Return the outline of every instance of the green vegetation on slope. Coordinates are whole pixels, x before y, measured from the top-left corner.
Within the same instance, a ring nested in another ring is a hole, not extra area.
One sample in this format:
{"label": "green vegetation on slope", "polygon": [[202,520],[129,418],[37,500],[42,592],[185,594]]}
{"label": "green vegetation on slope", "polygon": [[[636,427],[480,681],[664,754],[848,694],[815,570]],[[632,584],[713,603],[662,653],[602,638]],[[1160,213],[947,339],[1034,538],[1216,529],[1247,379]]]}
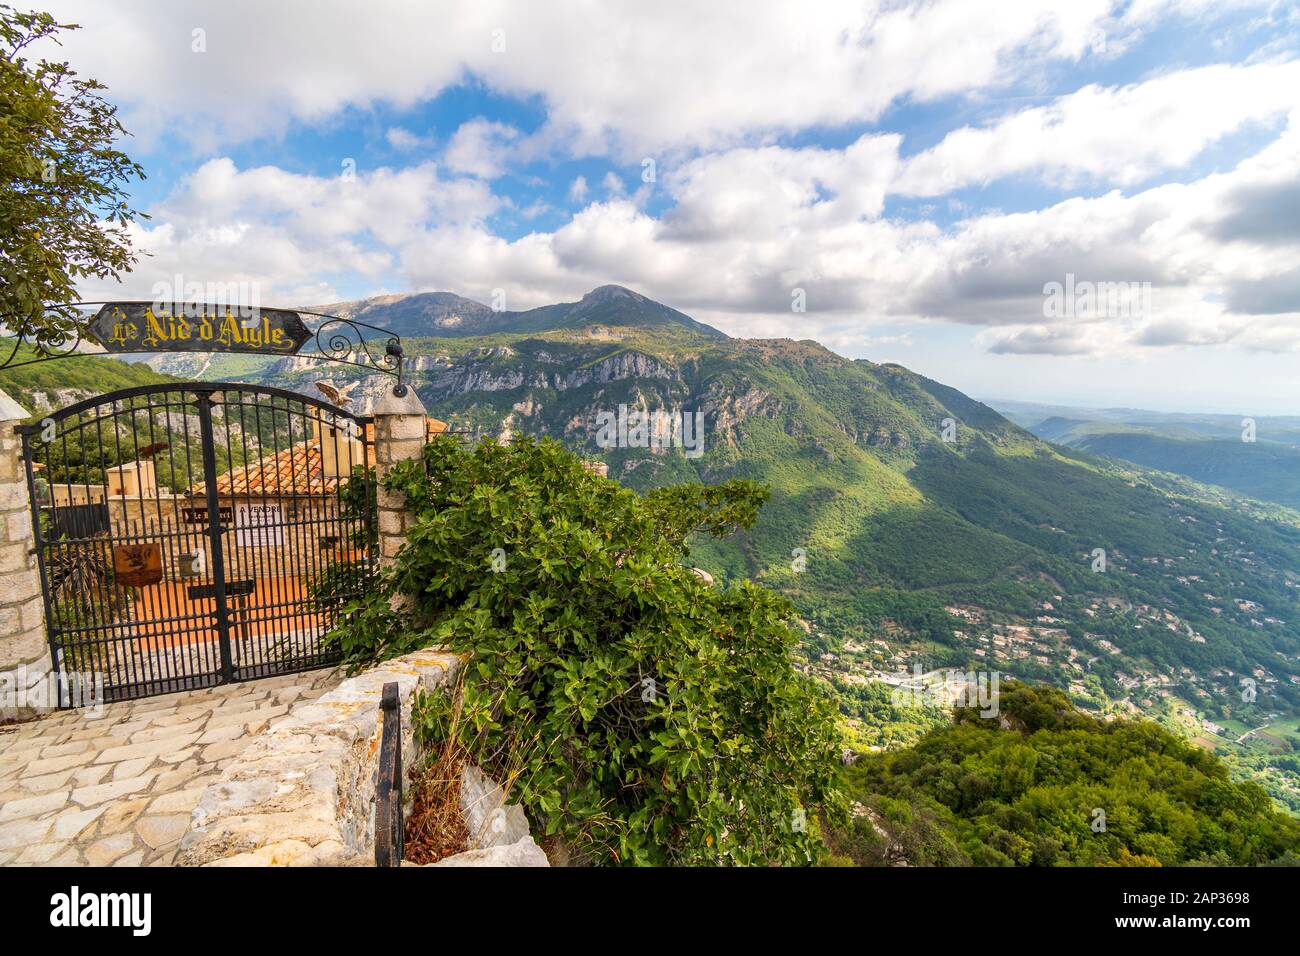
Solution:
{"label": "green vegetation on slope", "polygon": [[[45,361],[21,367],[0,370],[0,388],[34,414],[40,411],[60,408],[81,399],[108,392],[140,385],[177,381],[172,376],[159,373],[144,363],[132,363],[92,356],[77,356],[69,358]],[[13,348],[13,339],[0,339],[0,358],[8,358]],[[26,361],[36,354],[30,347],[22,346],[13,361]]]}
{"label": "green vegetation on slope", "polygon": [[845,771],[851,796],[863,807],[850,827],[830,831],[831,847],[859,864],[962,865],[1254,865],[1278,862],[1300,863],[1300,822],[1275,810],[1263,789],[1252,783],[1233,783],[1220,759],[1147,721],[1101,721],[1075,710],[1060,690],[1012,684],[1001,687],[998,716],[987,718],[959,707],[953,726],[929,733],[909,749],[865,755]]}
{"label": "green vegetation on slope", "polygon": [[1109,458],[1116,458],[1236,491],[1241,494],[1295,508],[1300,506],[1300,420],[1290,416],[1254,417],[1160,413],[1139,410],[1062,408],[1021,403],[999,403],[1009,416],[1045,440]]}

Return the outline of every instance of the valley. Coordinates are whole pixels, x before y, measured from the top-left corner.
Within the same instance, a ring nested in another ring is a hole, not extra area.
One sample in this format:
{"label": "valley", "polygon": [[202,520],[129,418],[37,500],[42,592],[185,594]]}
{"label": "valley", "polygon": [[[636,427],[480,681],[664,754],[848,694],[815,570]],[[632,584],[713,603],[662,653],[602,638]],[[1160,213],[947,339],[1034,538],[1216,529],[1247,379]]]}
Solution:
{"label": "valley", "polygon": [[[611,476],[637,491],[682,482],[749,478],[771,486],[771,497],[754,528],[724,541],[701,540],[692,559],[723,585],[746,577],[783,592],[795,602],[806,628],[805,665],[835,687],[852,736],[863,746],[893,746],[940,718],[943,710],[926,705],[900,710],[865,688],[891,675],[958,670],[1054,684],[1087,712],[1167,717],[1188,738],[1235,756],[1240,773],[1264,779],[1278,801],[1296,809],[1293,733],[1270,752],[1212,732],[1212,727],[1257,728],[1291,718],[1300,701],[1300,512],[1194,480],[1047,442],[981,402],[903,367],[844,358],[812,341],[733,339],[629,290],[601,286],[580,301],[501,315],[442,294],[384,298],[335,308],[404,334],[410,380],[429,411],[470,438],[526,433],[557,438],[585,457],[605,461]],[[152,359],[154,373],[269,382],[311,393],[313,381],[365,378],[360,370],[305,360],[218,356],[200,371],[186,355]],[[669,443],[602,448],[601,425],[622,407],[647,413],[703,414],[704,435],[699,457]],[[364,404],[385,382],[371,375],[356,393]]]}

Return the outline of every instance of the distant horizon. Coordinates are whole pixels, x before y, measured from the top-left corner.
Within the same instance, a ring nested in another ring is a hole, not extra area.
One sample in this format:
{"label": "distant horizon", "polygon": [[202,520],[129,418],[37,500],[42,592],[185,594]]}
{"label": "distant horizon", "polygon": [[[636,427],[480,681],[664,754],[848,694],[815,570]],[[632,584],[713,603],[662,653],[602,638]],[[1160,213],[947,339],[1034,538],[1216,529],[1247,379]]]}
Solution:
{"label": "distant horizon", "polygon": [[[1211,415],[1274,418],[1300,417],[1300,411],[1245,411],[1241,407],[1222,404],[1215,406],[1202,405],[1193,407],[1156,401],[1128,401],[1115,396],[1103,404],[1080,398],[1042,397],[1040,393],[1019,396],[1001,395],[993,396],[977,387],[968,387],[960,381],[961,375],[932,371],[906,356],[888,358],[877,355],[854,355],[813,335],[799,335],[796,330],[786,335],[743,335],[704,321],[683,308],[662,301],[653,292],[612,281],[598,282],[579,295],[526,308],[503,310],[518,313],[562,303],[576,303],[598,289],[609,287],[619,288],[676,311],[697,322],[701,322],[734,339],[786,339],[791,341],[812,340],[833,353],[850,360],[865,360],[877,364],[897,364],[925,377],[957,389],[972,398],[992,407],[999,403],[1014,403],[1061,407],[1083,411],[1126,411],[1173,415]],[[280,307],[302,310],[368,301],[374,299],[389,299],[429,295],[452,295],[490,309],[489,304],[451,288],[433,288],[402,291],[385,290],[327,302],[279,306],[259,302],[263,308]],[[1060,362],[1070,361],[1069,357],[1059,357]]]}

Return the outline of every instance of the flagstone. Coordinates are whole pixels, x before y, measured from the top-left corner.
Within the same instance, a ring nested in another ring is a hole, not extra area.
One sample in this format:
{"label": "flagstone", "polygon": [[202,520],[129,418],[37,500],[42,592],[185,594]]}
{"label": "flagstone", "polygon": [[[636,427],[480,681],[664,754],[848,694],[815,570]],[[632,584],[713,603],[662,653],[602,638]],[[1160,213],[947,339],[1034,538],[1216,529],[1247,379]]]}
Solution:
{"label": "flagstone", "polygon": [[171,792],[155,798],[148,808],[150,813],[171,813],[180,812],[189,813],[197,803],[205,787],[206,783]]}
{"label": "flagstone", "polygon": [[131,744],[143,743],[160,740],[171,739],[191,733],[200,733],[204,728],[207,718],[201,716],[176,724],[161,725],[156,724],[133,733],[129,739]]}
{"label": "flagstone", "polygon": [[198,738],[197,743],[201,745],[226,742],[239,739],[245,735],[244,723],[240,722],[208,730]]}
{"label": "flagstone", "polygon": [[54,823],[53,836],[56,840],[65,841],[76,838],[101,816],[108,809],[108,805],[102,805],[98,807],[80,811],[64,812],[55,818]]}
{"label": "flagstone", "polygon": [[42,749],[41,758],[55,757],[82,753],[90,748],[89,740],[84,740],[71,741],[57,744],[53,744]]}
{"label": "flagstone", "polygon": [[132,760],[124,761],[113,766],[112,780],[120,780],[142,775],[158,758],[147,756]]}
{"label": "flagstone", "polygon": [[16,849],[42,842],[45,838],[52,826],[53,821],[30,818],[7,823],[0,824],[0,850]]}
{"label": "flagstone", "polygon": [[62,851],[66,850],[67,844],[62,842],[37,844],[27,847],[14,861],[18,864],[46,864]]}
{"label": "flagstone", "polygon": [[69,791],[65,789],[27,798],[8,801],[0,808],[0,823],[15,819],[37,816],[59,809],[66,804]]}
{"label": "flagstone", "polygon": [[99,763],[124,761],[147,757],[154,758],[166,753],[171,753],[197,740],[200,735],[196,733],[173,738],[111,748],[100,753],[94,762]]}
{"label": "flagstone", "polygon": [[152,772],[141,776],[120,781],[114,781],[72,791],[71,797],[76,802],[84,806],[91,806],[103,802],[116,799],[147,788],[157,774]]}
{"label": "flagstone", "polygon": [[34,793],[43,793],[65,786],[76,772],[72,767],[55,773],[40,776],[22,776],[18,782],[26,789]]}
{"label": "flagstone", "polygon": [[294,707],[313,701],[343,678],[340,672],[319,671],[279,677],[250,684],[221,686],[159,699],[118,702],[93,711],[62,711],[13,728],[0,728],[0,865],[171,866],[179,838],[189,829],[192,810],[206,789],[256,736]]}
{"label": "flagstone", "polygon": [[135,837],[132,832],[128,831],[114,834],[96,841],[86,848],[85,855],[88,863],[92,866],[107,866],[127,852],[135,846]]}
{"label": "flagstone", "polygon": [[136,824],[135,829],[137,833],[146,844],[155,849],[178,841],[189,827],[190,815],[188,812],[175,814],[143,817]]}
{"label": "flagstone", "polygon": [[135,799],[124,801],[118,801],[108,805],[103,820],[98,829],[99,835],[106,835],[128,829],[147,808],[151,798],[146,795]]}
{"label": "flagstone", "polygon": [[160,755],[159,759],[165,763],[172,764],[182,763],[193,757],[198,751],[198,747],[190,747],[173,753]]}
{"label": "flagstone", "polygon": [[71,781],[78,787],[91,786],[100,783],[112,768],[110,764],[77,768],[72,773]]}

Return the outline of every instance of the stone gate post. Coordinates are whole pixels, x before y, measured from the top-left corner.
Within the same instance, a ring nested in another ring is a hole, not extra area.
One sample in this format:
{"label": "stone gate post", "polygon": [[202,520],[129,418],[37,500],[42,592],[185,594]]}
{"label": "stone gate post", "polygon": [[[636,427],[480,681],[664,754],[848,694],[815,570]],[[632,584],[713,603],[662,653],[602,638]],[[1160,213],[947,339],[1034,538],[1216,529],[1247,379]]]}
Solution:
{"label": "stone gate post", "polygon": [[21,441],[14,429],[30,414],[7,394],[0,390],[0,720],[28,719],[58,707],[50,651],[47,639],[25,466],[21,459]]}
{"label": "stone gate post", "polygon": [[384,490],[382,482],[391,467],[400,461],[419,458],[426,441],[426,410],[413,389],[407,385],[404,395],[398,396],[386,391],[372,413],[375,421],[375,441],[378,512],[377,516],[379,561],[381,567],[391,565],[405,538],[407,523],[404,495]]}

